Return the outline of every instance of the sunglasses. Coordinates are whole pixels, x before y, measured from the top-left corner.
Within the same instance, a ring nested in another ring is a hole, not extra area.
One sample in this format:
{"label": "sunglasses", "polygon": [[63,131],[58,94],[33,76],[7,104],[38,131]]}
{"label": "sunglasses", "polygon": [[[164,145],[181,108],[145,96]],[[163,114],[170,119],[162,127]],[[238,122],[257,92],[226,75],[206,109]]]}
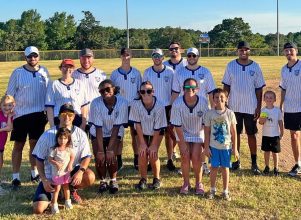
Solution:
{"label": "sunglasses", "polygon": [[156,54],[152,56],[152,58],[156,59],[160,59],[164,56],[157,54]]}
{"label": "sunglasses", "polygon": [[143,95],[147,93],[148,94],[152,94],[153,90],[154,89],[148,89],[146,90],[142,90],[138,91],[141,92],[139,93]]}
{"label": "sunglasses", "polygon": [[73,117],[74,115],[74,113],[70,112],[64,112],[60,113],[60,116],[64,117],[68,116],[69,117]]}
{"label": "sunglasses", "polygon": [[32,57],[36,58],[40,55],[36,54],[31,54],[27,56],[26,57],[26,58],[31,59]]}
{"label": "sunglasses", "polygon": [[192,57],[195,58],[198,56],[194,54],[188,54],[187,57],[190,58]]}
{"label": "sunglasses", "polygon": [[100,93],[104,94],[106,91],[107,93],[111,92],[112,87],[107,87],[99,90],[100,92]]}
{"label": "sunglasses", "polygon": [[190,90],[190,89],[194,91],[196,88],[197,90],[197,86],[195,86],[191,85],[193,86],[187,85],[182,87],[186,90]]}
{"label": "sunglasses", "polygon": [[169,48],[169,51],[174,51],[172,50],[178,51],[179,47],[175,47],[173,48]]}

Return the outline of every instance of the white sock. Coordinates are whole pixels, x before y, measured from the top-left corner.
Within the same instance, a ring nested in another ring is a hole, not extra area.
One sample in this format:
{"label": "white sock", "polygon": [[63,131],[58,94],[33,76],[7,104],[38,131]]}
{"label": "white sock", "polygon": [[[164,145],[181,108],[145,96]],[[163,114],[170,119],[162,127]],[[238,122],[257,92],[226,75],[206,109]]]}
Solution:
{"label": "white sock", "polygon": [[211,187],[210,190],[212,192],[216,192],[216,187]]}
{"label": "white sock", "polygon": [[13,180],[16,179],[20,180],[20,174],[18,173],[13,173]]}
{"label": "white sock", "polygon": [[31,175],[34,179],[38,174],[38,170],[36,169],[32,170],[31,171]]}
{"label": "white sock", "polygon": [[229,193],[228,189],[226,189],[222,192],[224,192],[224,194],[229,194]]}
{"label": "white sock", "polygon": [[301,166],[301,161],[297,161],[299,162],[297,163],[300,168]]}

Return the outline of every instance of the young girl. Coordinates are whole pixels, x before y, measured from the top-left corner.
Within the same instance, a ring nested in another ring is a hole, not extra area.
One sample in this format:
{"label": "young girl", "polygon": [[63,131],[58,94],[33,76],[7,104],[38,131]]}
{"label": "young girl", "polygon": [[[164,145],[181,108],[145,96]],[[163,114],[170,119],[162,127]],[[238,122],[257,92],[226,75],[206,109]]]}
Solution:
{"label": "young girl", "polygon": [[209,199],[213,199],[215,195],[216,191],[216,178],[219,168],[221,169],[223,182],[223,198],[228,201],[232,200],[231,199],[228,188],[229,182],[229,170],[231,162],[231,153],[238,160],[237,142],[236,129],[236,120],[234,112],[230,110],[226,107],[227,99],[228,94],[226,90],[220,89],[218,88],[213,91],[213,101],[216,106],[205,114],[205,154],[209,157],[211,157],[211,168],[210,177],[211,187],[209,195]]}
{"label": "young girl", "polygon": [[[10,132],[12,129],[13,128],[12,123],[12,118],[14,114],[13,111],[13,109],[15,105],[15,101],[13,97],[9,95],[6,95],[1,98],[1,102],[0,121],[0,176],[3,164],[3,154],[5,145],[7,140],[8,132]],[[0,185],[0,195],[4,195],[6,192]]]}
{"label": "young girl", "polygon": [[277,176],[279,175],[278,164],[278,155],[280,151],[280,140],[283,135],[283,126],[282,113],[280,108],[274,106],[276,99],[276,94],[272,91],[269,90],[264,93],[264,99],[266,106],[262,108],[259,120],[259,124],[263,125],[262,136],[262,144],[261,148],[264,152],[265,164],[265,168],[263,173],[268,175],[270,170],[269,165],[270,151],[273,155],[274,165],[274,175]]}
{"label": "young girl", "polygon": [[65,205],[66,209],[72,209],[73,207],[71,203],[69,186],[70,180],[70,172],[71,172],[74,160],[74,154],[71,148],[72,144],[71,139],[71,132],[66,128],[60,128],[56,135],[56,139],[57,143],[56,144],[51,151],[48,159],[52,167],[52,179],[55,191],[54,191],[51,203],[52,205],[52,213],[54,214],[59,213],[58,205],[57,201],[58,199],[58,195],[62,184],[64,191],[65,201]]}

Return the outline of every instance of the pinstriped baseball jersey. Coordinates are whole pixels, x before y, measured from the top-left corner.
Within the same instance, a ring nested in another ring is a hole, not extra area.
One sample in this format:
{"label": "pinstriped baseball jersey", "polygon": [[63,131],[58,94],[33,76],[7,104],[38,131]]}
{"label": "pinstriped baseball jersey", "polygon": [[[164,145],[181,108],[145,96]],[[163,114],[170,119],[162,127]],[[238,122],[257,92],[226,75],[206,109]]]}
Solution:
{"label": "pinstriped baseball jersey", "polygon": [[111,137],[112,131],[113,126],[121,125],[118,132],[118,136],[123,137],[124,135],[124,128],[122,125],[128,123],[128,102],[123,97],[119,96],[115,96],[115,100],[116,100],[112,110],[109,110],[106,106],[102,97],[98,97],[93,100],[91,104],[89,120],[90,123],[95,125],[91,127],[90,132],[92,135],[96,137],[96,131],[95,127],[102,127],[103,137]]}
{"label": "pinstriped baseball jersey", "polygon": [[130,104],[134,99],[138,97],[138,90],[140,89],[141,81],[142,83],[142,78],[140,73],[136,68],[132,67],[131,67],[130,71],[126,73],[120,68],[117,69],[113,71],[110,77],[110,79],[114,82],[115,86],[119,86],[120,88],[120,95],[124,97],[128,102]]}
{"label": "pinstriped baseball jersey", "polygon": [[146,69],[143,76],[143,82],[148,81],[152,83],[154,90],[154,94],[158,99],[165,106],[167,106],[171,104],[171,98],[172,84],[174,73],[174,72],[170,67],[164,66],[163,70],[160,72],[156,72],[152,66]]}
{"label": "pinstriped baseball jersey", "polygon": [[173,82],[172,90],[177,93],[179,93],[183,96],[183,89],[184,81],[189,78],[194,78],[198,83],[199,90],[198,95],[203,97],[207,100],[207,94],[211,93],[216,87],[211,72],[206,68],[202,66],[200,66],[195,70],[189,70],[187,66],[178,70],[175,74]]}
{"label": "pinstriped baseball jersey", "polygon": [[16,105],[14,109],[16,114],[13,118],[17,118],[24,115],[36,112],[40,112],[45,110],[45,100],[47,88],[49,81],[49,75],[48,70],[44,67],[40,65],[39,70],[35,71],[30,71],[25,68],[25,65],[14,70],[10,78],[8,83],[7,94],[13,96],[16,102]]}
{"label": "pinstriped baseball jersey", "polygon": [[163,64],[170,67],[176,72],[181,68],[187,66],[187,60],[183,58],[181,58],[181,59],[178,63],[174,64],[170,61],[172,60],[167,60],[163,62]]}
{"label": "pinstriped baseball jersey", "polygon": [[106,75],[102,70],[94,68],[94,69],[92,72],[88,73],[84,73],[80,71],[80,69],[75,70],[72,75],[74,78],[80,80],[84,86],[85,90],[86,88],[87,100],[91,103],[93,99],[98,97],[99,95],[100,97],[99,88],[98,90],[99,85],[102,81],[106,79],[107,76]]}
{"label": "pinstriped baseball jersey", "polygon": [[147,110],[145,107],[141,99],[137,100],[134,100],[131,106],[129,120],[134,122],[135,123],[140,123],[142,128],[143,134],[146,135],[154,135],[154,131],[157,131],[167,127],[167,123],[166,119],[165,108],[163,104],[159,102],[155,96],[154,99],[154,104],[152,108],[153,109]]}
{"label": "pinstriped baseball jersey", "polygon": [[82,82],[77,79],[73,79],[73,83],[72,83],[68,85],[64,84],[60,79],[54,81],[49,85],[46,96],[46,101],[45,106],[48,107],[53,107],[54,109],[54,117],[57,117],[59,114],[59,110],[62,105],[66,103],[69,103],[73,105],[76,114],[81,114],[81,107],[85,106],[85,105],[89,104],[89,102],[86,97],[86,93],[83,84],[82,86]]}
{"label": "pinstriped baseball jersey", "polygon": [[[33,156],[37,159],[41,161],[44,161],[44,166],[46,178],[51,179],[52,175],[51,174],[51,165],[48,160],[48,157],[50,153],[53,146],[55,146],[56,142],[55,138],[58,128],[59,127],[54,126],[48,130],[43,133],[39,139],[32,153]],[[90,148],[87,136],[85,132],[81,129],[75,126],[74,125],[71,132],[72,148],[75,155],[75,158],[73,166],[80,164],[81,160],[91,156]]]}
{"label": "pinstriped baseball jersey", "polygon": [[294,113],[301,112],[301,86],[300,88],[301,82],[301,63],[299,59],[291,68],[286,65],[282,67],[281,74],[280,88],[286,91],[283,107],[284,108],[284,112],[290,113]]}
{"label": "pinstriped baseball jersey", "polygon": [[184,99],[184,96],[179,96],[175,101],[172,106],[171,113],[171,121],[170,119],[171,124],[178,127],[182,127],[183,131],[184,137],[185,142],[202,143],[204,142],[203,117],[208,110],[208,106],[207,102],[205,98],[201,96],[197,96],[197,101],[194,107],[189,107]]}
{"label": "pinstriped baseball jersey", "polygon": [[226,68],[222,82],[224,84],[230,86],[230,91],[228,105],[229,103],[229,108],[235,112],[245,113],[250,114],[254,114],[255,110],[257,106],[257,100],[255,90],[263,88],[265,86],[265,82],[263,76],[260,66],[254,61],[247,65],[243,65],[239,64],[237,60],[232,60],[234,61],[229,62]]}

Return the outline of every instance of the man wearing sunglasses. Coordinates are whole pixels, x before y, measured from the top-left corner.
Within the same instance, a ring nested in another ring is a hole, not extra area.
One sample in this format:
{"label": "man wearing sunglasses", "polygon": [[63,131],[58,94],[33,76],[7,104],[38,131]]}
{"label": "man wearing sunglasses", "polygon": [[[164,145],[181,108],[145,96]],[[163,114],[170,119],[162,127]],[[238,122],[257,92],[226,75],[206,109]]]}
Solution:
{"label": "man wearing sunglasses", "polygon": [[[228,91],[229,95],[229,99],[228,103],[229,107],[235,114],[237,121],[237,147],[240,152],[240,135],[243,129],[243,124],[245,125],[245,129],[248,137],[248,142],[251,155],[251,160],[252,162],[251,169],[255,176],[261,173],[257,165],[257,145],[256,138],[257,128],[256,123],[261,111],[262,93],[262,89],[265,85],[265,83],[260,66],[255,62],[249,59],[250,51],[250,47],[249,43],[245,41],[238,42],[237,49],[238,59],[229,62],[226,68],[222,82],[224,85],[224,89]],[[240,168],[240,161],[232,163],[232,169],[235,170]]]}
{"label": "man wearing sunglasses", "polygon": [[[162,50],[158,48],[153,50],[152,55],[153,66],[150,67],[145,70],[143,78],[143,82],[150,81],[154,88],[154,94],[158,99],[165,107],[167,119],[168,123],[170,119],[171,101],[172,84],[174,73],[173,69],[167,66],[162,63],[164,59],[164,54]],[[165,141],[168,159],[167,163],[167,167],[169,171],[174,171],[176,168],[173,162],[173,155],[174,149],[170,135],[173,131],[169,125],[165,134]]]}
{"label": "man wearing sunglasses", "polygon": [[32,154],[36,159],[38,170],[41,177],[41,181],[36,190],[33,201],[33,212],[36,214],[42,214],[47,208],[51,200],[51,194],[54,190],[51,180],[51,165],[48,160],[49,154],[56,141],[55,139],[58,129],[63,127],[67,128],[71,131],[72,147],[75,156],[74,167],[70,174],[72,179],[70,184],[71,198],[75,203],[81,203],[81,197],[77,193],[77,189],[82,189],[92,185],[95,180],[95,174],[88,167],[91,157],[90,147],[86,133],[81,129],[73,125],[73,121],[75,117],[75,111],[72,105],[68,103],[61,105],[59,112],[59,125],[52,127],[41,135]]}
{"label": "man wearing sunglasses", "polygon": [[187,60],[181,56],[182,49],[180,43],[175,41],[172,41],[169,45],[169,51],[170,59],[164,62],[164,65],[171,67],[174,71],[176,71],[181,68],[186,66],[187,64]]}
{"label": "man wearing sunglasses", "polygon": [[44,131],[47,120],[44,110],[46,92],[49,80],[49,75],[48,70],[44,67],[39,65],[39,51],[35,46],[30,46],[25,49],[25,56],[26,64],[14,70],[10,77],[6,94],[13,96],[16,102],[13,129],[11,136],[11,140],[14,141],[14,145],[12,153],[12,157],[13,177],[12,186],[14,190],[18,189],[21,185],[21,181],[19,172],[22,158],[22,153],[26,140],[27,136],[29,136],[29,144],[30,148],[29,153],[30,157],[31,173],[30,179],[34,182],[39,182],[39,176],[36,166],[35,159],[30,155],[38,139]]}

